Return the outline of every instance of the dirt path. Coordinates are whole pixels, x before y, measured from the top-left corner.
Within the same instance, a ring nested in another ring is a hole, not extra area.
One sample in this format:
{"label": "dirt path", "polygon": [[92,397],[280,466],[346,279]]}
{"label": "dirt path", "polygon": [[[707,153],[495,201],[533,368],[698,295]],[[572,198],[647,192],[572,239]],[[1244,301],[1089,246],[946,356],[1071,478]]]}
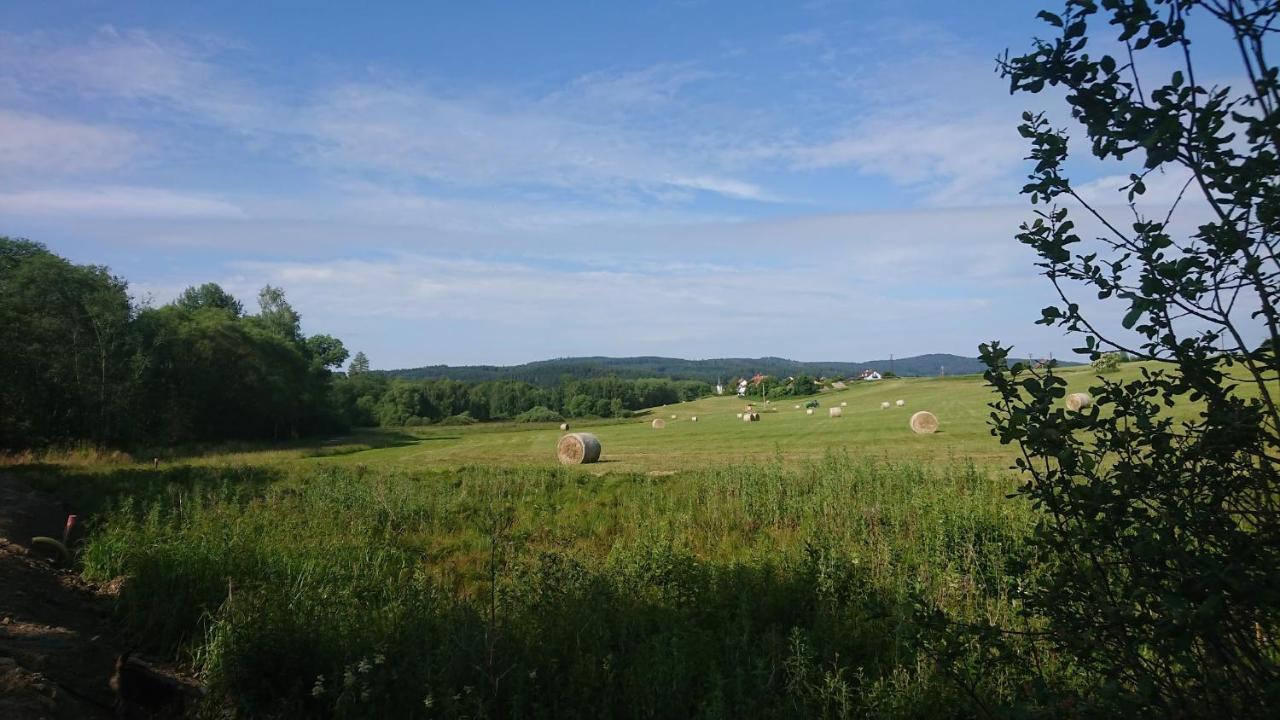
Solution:
{"label": "dirt path", "polygon": [[0,474],[0,719],[21,720],[76,718],[111,718],[114,696],[108,684],[116,656],[123,651],[124,641],[110,623],[110,600],[100,589],[83,581],[74,573],[58,570],[30,551],[27,545],[33,535],[60,536],[69,507],[32,489],[14,477]]}

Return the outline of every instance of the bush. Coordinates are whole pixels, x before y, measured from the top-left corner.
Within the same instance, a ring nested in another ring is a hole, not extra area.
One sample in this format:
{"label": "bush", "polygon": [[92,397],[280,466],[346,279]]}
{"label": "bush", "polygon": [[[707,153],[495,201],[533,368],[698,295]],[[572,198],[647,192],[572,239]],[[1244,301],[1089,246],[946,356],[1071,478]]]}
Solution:
{"label": "bush", "polygon": [[469,411],[465,411],[462,413],[453,415],[441,420],[440,424],[449,426],[468,425],[475,424],[479,421],[471,415]]}
{"label": "bush", "polygon": [[[1273,717],[1280,695],[1280,514],[1275,511],[1280,491],[1280,414],[1273,396],[1280,365],[1280,321],[1275,270],[1277,142],[1280,117],[1274,110],[1276,66],[1266,62],[1263,46],[1280,11],[1277,4],[1067,0],[1063,14],[1040,12],[1050,31],[1024,56],[1003,58],[998,66],[1014,92],[1057,87],[1089,141],[1069,137],[1044,114],[1025,113],[1020,130],[1037,162],[1023,190],[1041,210],[1020,228],[1019,241],[1033,248],[1060,301],[1041,310],[1041,324],[1077,334],[1100,372],[1116,370],[1122,356],[1100,350],[1113,347],[1150,363],[1136,380],[1100,380],[1088,390],[1096,402],[1086,413],[1062,409],[1068,382],[1053,369],[1008,363],[1009,349],[994,343],[981,347],[987,380],[998,394],[990,415],[994,435],[1019,447],[1020,495],[1041,512],[1029,545],[1042,570],[1020,572],[1020,609],[1039,631],[1020,638],[1019,666],[1039,668],[1041,657],[1067,658],[1079,676],[1056,703],[1078,717]],[[1069,149],[1089,146],[1099,161],[1126,161],[1129,183],[1123,189],[1135,220],[1109,219],[1069,181]],[[1190,34],[1207,28],[1186,18],[1193,11],[1214,31],[1234,34],[1249,83],[1205,88],[1196,83]],[[1160,207],[1136,208],[1148,177],[1185,177],[1188,200],[1213,208],[1212,218],[1195,224],[1173,221],[1182,194]],[[1139,78],[1142,61],[1167,49],[1182,56],[1183,71]],[[1124,312],[1118,327],[1101,325],[1074,297],[1090,294]],[[1077,207],[1107,227],[1111,236],[1092,246],[1071,218]],[[1099,46],[1126,49],[1127,62],[1096,51]],[[1190,422],[1169,412],[1179,406],[1193,409]]]}
{"label": "bush", "polygon": [[517,422],[525,423],[542,422],[558,422],[563,420],[563,416],[559,413],[544,406],[536,406],[520,414],[513,419]]}
{"label": "bush", "polygon": [[1125,361],[1125,357],[1120,352],[1108,352],[1101,355],[1091,362],[1091,367],[1096,371],[1103,374],[1108,374],[1118,371],[1121,364]]}

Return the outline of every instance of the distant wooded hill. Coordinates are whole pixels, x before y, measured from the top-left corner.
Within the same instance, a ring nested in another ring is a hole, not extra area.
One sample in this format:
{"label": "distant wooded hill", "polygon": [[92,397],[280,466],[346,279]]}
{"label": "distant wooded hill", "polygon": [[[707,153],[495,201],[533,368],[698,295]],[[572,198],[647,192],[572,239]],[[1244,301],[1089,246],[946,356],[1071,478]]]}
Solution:
{"label": "distant wooded hill", "polygon": [[842,378],[854,376],[866,368],[884,372],[890,370],[902,376],[935,376],[941,373],[952,375],[980,373],[985,369],[978,359],[949,354],[927,354],[911,357],[861,362],[803,362],[774,357],[756,358],[729,358],[698,360],[658,357],[584,357],[547,360],[512,366],[453,366],[441,365],[383,371],[387,375],[409,379],[444,378],[472,382],[500,379],[517,380],[543,386],[554,386],[565,378],[579,379],[613,376],[621,378],[669,378],[677,380],[725,381],[758,373],[775,376],[809,375],[813,377]]}

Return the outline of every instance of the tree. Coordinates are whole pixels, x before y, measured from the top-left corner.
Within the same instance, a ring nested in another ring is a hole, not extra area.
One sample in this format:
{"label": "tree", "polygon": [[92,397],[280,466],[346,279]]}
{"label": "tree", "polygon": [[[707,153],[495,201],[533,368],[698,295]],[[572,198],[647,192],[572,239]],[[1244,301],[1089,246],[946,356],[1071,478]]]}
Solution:
{"label": "tree", "polygon": [[369,372],[370,366],[368,358],[362,351],[358,351],[354,356],[351,361],[348,368],[348,375],[354,375]]}
{"label": "tree", "polygon": [[295,342],[302,342],[302,336],[300,326],[300,316],[287,301],[283,290],[267,285],[259,292],[259,321],[270,331],[282,338]]}
{"label": "tree", "polygon": [[1124,360],[1121,352],[1106,352],[1100,354],[1091,363],[1091,367],[1098,372],[1105,374],[1116,372]]}
{"label": "tree", "polygon": [[313,362],[318,368],[325,369],[339,368],[348,356],[348,352],[340,340],[329,335],[317,334],[306,338],[305,343],[308,353],[311,357]]}
{"label": "tree", "polygon": [[583,394],[578,394],[571,397],[567,402],[564,410],[565,414],[571,417],[586,417],[592,414],[594,407],[594,401],[590,396]]}
{"label": "tree", "polygon": [[440,417],[439,411],[431,403],[423,383],[398,380],[391,383],[379,402],[376,411],[380,425],[387,426],[419,425],[429,421],[434,417]]}
{"label": "tree", "polygon": [[0,418],[0,448],[23,448],[86,440],[103,445],[239,438],[276,438],[337,428],[342,417],[367,419],[373,403],[360,398],[381,391],[378,382],[365,383],[340,398],[333,390],[329,368],[339,366],[347,357],[341,341],[323,334],[302,341],[296,314],[276,288],[263,291],[263,317],[244,318],[238,302],[213,283],[187,288],[175,302],[157,309],[133,307],[126,282],[104,267],[72,264],[38,243],[0,237]]}
{"label": "tree", "polygon": [[799,396],[810,395],[818,392],[818,387],[814,379],[807,375],[802,374],[796,377],[792,386],[792,394]]}
{"label": "tree", "polygon": [[[1130,208],[1124,221],[1096,206],[1067,178],[1068,136],[1041,114],[1025,113],[1020,131],[1030,142],[1034,168],[1023,191],[1042,209],[1017,237],[1035,251],[1061,302],[1043,310],[1040,322],[1079,335],[1094,360],[1115,349],[1138,360],[1162,360],[1131,382],[1098,381],[1091,409],[1073,413],[1060,407],[1066,384],[1053,370],[1008,363],[1009,350],[995,343],[980,348],[998,399],[992,404],[993,434],[1020,447],[1021,494],[1042,512],[1030,542],[1039,570],[1024,576],[1023,609],[1045,628],[1033,644],[1071,659],[1082,675],[1077,698],[1084,715],[1130,713],[1171,717],[1263,717],[1280,704],[1280,425],[1274,397],[1280,344],[1280,256],[1280,82],[1265,45],[1280,14],[1280,3],[1229,0],[1078,0],[1067,0],[1063,13],[1040,12],[1052,35],[1023,56],[1002,58],[998,66],[1014,92],[1035,93],[1058,86],[1097,158],[1131,164],[1125,192]],[[1195,64],[1190,30],[1210,31],[1219,22],[1238,52],[1240,87],[1202,86]],[[1120,331],[1105,326],[1072,297],[1078,288],[1125,308]],[[1142,201],[1150,180],[1160,174],[1177,179],[1180,190],[1152,216]],[[1120,57],[1085,49],[1101,26],[1111,29]],[[1099,230],[1086,243],[1074,219],[1081,215]],[[1169,412],[1175,405],[1190,409],[1195,419],[1180,423]]]}
{"label": "tree", "polygon": [[215,283],[207,283],[197,286],[191,286],[185,289],[173,303],[187,310],[214,309],[226,311],[237,317],[243,316],[243,307],[241,303]]}
{"label": "tree", "polygon": [[139,363],[132,329],[134,310],[127,291],[127,283],[100,266],[74,265],[32,241],[0,237],[0,376],[0,447],[24,447],[76,439],[119,441],[132,425],[127,420]]}

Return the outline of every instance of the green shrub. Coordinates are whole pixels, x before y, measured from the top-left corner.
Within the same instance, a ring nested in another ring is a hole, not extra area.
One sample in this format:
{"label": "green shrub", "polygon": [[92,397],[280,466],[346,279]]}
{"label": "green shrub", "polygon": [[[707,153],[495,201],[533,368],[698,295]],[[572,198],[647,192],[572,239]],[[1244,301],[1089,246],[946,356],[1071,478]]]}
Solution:
{"label": "green shrub", "polygon": [[[1116,370],[1122,358],[1101,348],[1117,348],[1151,364],[1135,380],[1100,380],[1088,390],[1095,402],[1078,413],[1063,408],[1068,382],[1053,369],[1008,362],[1010,350],[997,343],[980,346],[986,379],[997,395],[990,414],[993,435],[1019,449],[1020,496],[1039,513],[1028,544],[1041,571],[1023,570],[1022,610],[1039,630],[1007,645],[998,631],[982,639],[1021,666],[1038,667],[1042,657],[1062,657],[1078,671],[1075,687],[1053,687],[1059,706],[1083,717],[1274,717],[1280,702],[1280,469],[1280,413],[1274,395],[1280,367],[1280,314],[1277,310],[1276,184],[1280,113],[1275,112],[1277,65],[1265,58],[1280,4],[1159,0],[1065,0],[1061,14],[1041,11],[1046,31],[1023,56],[1004,55],[997,66],[1013,92],[1037,93],[1052,86],[1085,138],[1075,137],[1045,113],[1025,112],[1019,130],[1036,162],[1022,191],[1038,209],[1016,238],[1037,254],[1037,265],[1056,291],[1057,302],[1042,309],[1040,323],[1077,336],[1099,372]],[[1079,168],[1075,149],[1085,148],[1129,182],[1114,196],[1143,211],[1117,213],[1079,193],[1069,175]],[[1193,55],[1206,62],[1202,37],[1233,35],[1242,63],[1231,72],[1253,81],[1201,87]],[[1147,196],[1146,181],[1162,177],[1188,177],[1176,199]],[[1185,193],[1187,203],[1214,210],[1192,224],[1173,219]],[[1106,241],[1093,245],[1093,231],[1075,226],[1080,215],[1108,229]],[[1167,51],[1181,56],[1175,72],[1155,67]],[[1080,295],[1096,297],[1120,322],[1101,322],[1108,312]],[[1118,47],[1128,54],[1123,61],[1095,49]],[[1191,420],[1173,416],[1175,407],[1193,408]]]}
{"label": "green shrub", "polygon": [[1091,362],[1091,367],[1100,374],[1107,374],[1117,372],[1124,361],[1124,355],[1119,352],[1109,352],[1101,354]]}
{"label": "green shrub", "polygon": [[544,406],[536,406],[518,415],[513,419],[517,422],[525,423],[542,422],[558,422],[564,420],[562,415]]}

